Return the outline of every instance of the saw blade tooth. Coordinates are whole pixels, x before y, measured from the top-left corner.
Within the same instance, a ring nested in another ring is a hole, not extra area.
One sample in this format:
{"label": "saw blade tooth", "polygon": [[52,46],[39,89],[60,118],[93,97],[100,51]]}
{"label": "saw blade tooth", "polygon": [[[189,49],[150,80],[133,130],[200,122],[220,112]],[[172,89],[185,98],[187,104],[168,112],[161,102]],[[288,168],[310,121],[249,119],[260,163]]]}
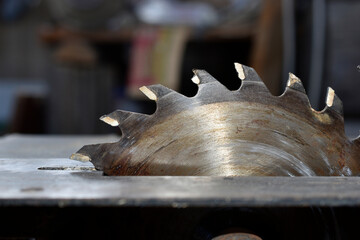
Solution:
{"label": "saw blade tooth", "polygon": [[102,160],[99,158],[99,154],[103,154],[104,149],[102,148],[105,147],[110,144],[94,144],[92,145],[85,145],[75,153],[70,156],[70,159],[81,161],[90,161],[94,165],[97,170],[103,170],[102,164]]}
{"label": "saw blade tooth", "polygon": [[90,161],[92,160],[92,156],[94,156],[97,151],[100,144],[94,144],[92,145],[85,145],[75,153],[70,156],[70,159],[74,160],[83,161]]}
{"label": "saw blade tooth", "polygon": [[287,83],[287,88],[289,88],[300,92],[306,94],[305,88],[304,88],[302,83],[300,79],[292,73],[289,73],[289,77]]}
{"label": "saw blade tooth", "polygon": [[100,120],[114,127],[115,127],[119,125],[119,122],[115,119],[111,117],[108,116],[108,115],[104,115],[100,117]]}
{"label": "saw blade tooth", "polygon": [[338,114],[343,115],[343,104],[339,97],[336,95],[334,90],[330,87],[328,87],[328,90],[326,99],[326,103],[327,107],[333,110],[338,113]]}
{"label": "saw blade tooth", "polygon": [[158,99],[156,94],[146,86],[143,86],[139,88],[140,91],[151,100],[157,101],[157,99]]}
{"label": "saw blade tooth", "polygon": [[102,121],[110,125],[115,127],[120,125],[120,123],[125,121],[131,114],[131,112],[124,111],[120,110],[117,110],[109,114],[101,116],[100,119]]}
{"label": "saw blade tooth", "polygon": [[191,79],[193,82],[194,83],[198,85],[200,84],[200,80],[196,74],[194,74],[194,75]]}
{"label": "saw blade tooth", "polygon": [[234,65],[236,70],[238,74],[239,79],[244,80],[245,78],[245,74],[244,69],[242,64],[235,62]]}
{"label": "saw blade tooth", "polygon": [[141,91],[150,99],[156,101],[170,93],[174,92],[174,91],[160,84],[156,84],[154,85],[144,86],[140,88],[140,92]]}
{"label": "saw blade tooth", "polygon": [[79,161],[84,162],[89,162],[91,160],[90,157],[80,153],[75,153],[71,155],[70,158],[70,159]]}
{"label": "saw blade tooth", "polygon": [[136,121],[141,121],[147,118],[148,116],[149,115],[138,113],[121,110],[117,110],[107,115],[103,115],[100,119],[101,120],[108,124],[112,126],[118,126],[121,128],[122,132],[123,130],[121,127],[129,121],[133,121],[132,120],[134,117],[138,120]]}
{"label": "saw blade tooth", "polygon": [[195,74],[193,78],[192,77],[192,81],[198,85],[198,91],[195,97],[201,99],[202,102],[216,101],[223,100],[227,97],[229,92],[230,92],[224,85],[214,78],[214,77],[204,70],[193,69],[194,74]]}
{"label": "saw blade tooth", "polygon": [[[241,70],[242,68],[243,72],[240,71],[241,78],[242,77],[243,77],[242,81],[247,81],[263,83],[263,82],[257,73],[254,69],[245,65],[238,64],[241,65]],[[238,65],[237,71],[239,67],[240,68]]]}
{"label": "saw blade tooth", "polygon": [[122,138],[126,136],[130,136],[135,128],[135,126],[138,126],[146,122],[150,116],[150,115],[138,113],[130,112],[121,110],[117,110],[107,115],[100,117],[100,120],[105,121],[103,122],[107,123],[112,126],[118,126],[121,131],[121,134]]}
{"label": "saw blade tooth", "polygon": [[236,70],[238,71],[239,77],[243,78],[240,88],[236,91],[240,92],[243,91],[245,92],[250,91],[259,93],[267,95],[272,95],[265,84],[261,79],[254,69],[245,65],[236,64]]}
{"label": "saw blade tooth", "polygon": [[219,83],[219,84],[221,83],[217,80],[206,71],[204,70],[197,69],[193,69],[193,73],[195,74],[192,79],[193,82],[199,85],[201,84],[212,83]]}
{"label": "saw blade tooth", "polygon": [[197,84],[199,88],[197,93],[196,96],[200,98],[204,97],[207,98],[211,95],[215,100],[214,91],[218,92],[217,93],[221,92],[225,94],[226,93],[230,91],[221,83],[206,71],[205,70],[193,69],[194,74],[195,74],[192,79],[193,82]]}

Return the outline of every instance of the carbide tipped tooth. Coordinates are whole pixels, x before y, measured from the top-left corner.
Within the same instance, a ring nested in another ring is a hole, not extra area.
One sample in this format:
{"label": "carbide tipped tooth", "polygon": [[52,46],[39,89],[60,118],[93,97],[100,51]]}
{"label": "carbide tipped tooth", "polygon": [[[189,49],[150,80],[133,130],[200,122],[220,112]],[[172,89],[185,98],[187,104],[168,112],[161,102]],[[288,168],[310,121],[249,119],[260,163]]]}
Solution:
{"label": "carbide tipped tooth", "polygon": [[197,84],[203,84],[207,83],[216,82],[218,83],[218,81],[212,76],[207,72],[205,70],[193,69],[194,74],[195,74],[193,78],[192,79],[193,82]]}
{"label": "carbide tipped tooth", "polygon": [[294,73],[289,73],[289,77],[287,83],[287,87],[292,89],[295,90],[296,90],[305,94],[306,94],[306,92],[300,79],[293,74]]}
{"label": "carbide tipped tooth", "polygon": [[80,153],[75,153],[71,155],[70,158],[70,159],[79,161],[84,162],[89,162],[91,160],[89,156],[84,155]]}
{"label": "carbide tipped tooth", "polygon": [[194,74],[195,74],[193,78],[192,79],[193,82],[197,84],[199,88],[198,92],[196,96],[200,98],[204,98],[206,99],[210,97],[214,100],[215,99],[214,94],[214,90],[218,93],[226,93],[230,91],[222,84],[207,72],[204,70],[193,69]]}
{"label": "carbide tipped tooth", "polygon": [[241,75],[244,74],[244,78],[238,91],[251,91],[259,93],[262,92],[261,94],[271,95],[271,94],[265,84],[253,68],[243,65],[241,65],[243,72]]}
{"label": "carbide tipped tooth", "polygon": [[79,150],[75,153],[70,156],[70,159],[81,161],[90,161],[94,165],[97,170],[102,170],[101,158],[100,160],[99,158],[99,154],[103,154],[104,149],[103,148],[104,146],[108,146],[108,144],[94,144],[90,145],[86,145],[84,146]]}
{"label": "carbide tipped tooth", "polygon": [[263,82],[254,69],[245,65],[241,65],[241,66],[243,70],[244,79],[242,80],[246,81],[259,82],[263,83]]}
{"label": "carbide tipped tooth", "polygon": [[138,89],[151,100],[152,100],[156,101],[157,99],[157,98],[156,94],[152,91],[146,86],[143,86]]}
{"label": "carbide tipped tooth", "polygon": [[127,136],[131,134],[132,129],[134,129],[134,125],[138,125],[141,124],[149,118],[150,116],[146,114],[125,111],[119,110],[117,110],[109,114],[103,116],[99,119],[107,123],[112,126],[118,126],[122,132],[122,136]]}
{"label": "carbide tipped tooth", "polygon": [[141,90],[148,98],[152,100],[157,101],[161,98],[170,93],[173,92],[172,90],[160,84],[155,84],[157,85],[144,86],[140,88],[140,92]]}
{"label": "carbide tipped tooth", "polygon": [[242,80],[246,79],[245,78],[245,74],[242,64],[238,63],[235,62],[234,65],[236,70],[238,74],[238,77]]}
{"label": "carbide tipped tooth", "polygon": [[343,106],[342,102],[338,96],[336,95],[334,90],[330,87],[328,87],[328,90],[326,99],[326,103],[327,107],[328,107],[341,115],[343,115]]}
{"label": "carbide tipped tooth", "polygon": [[200,80],[196,74],[194,74],[194,75],[191,79],[195,84],[199,85],[200,84]]}
{"label": "carbide tipped tooth", "polygon": [[105,115],[104,115],[101,117],[100,118],[101,121],[103,121],[108,124],[112,126],[118,126],[133,114],[136,114],[128,111],[117,110],[109,114]]}
{"label": "carbide tipped tooth", "polygon": [[70,159],[81,161],[90,161],[92,160],[92,156],[96,155],[97,152],[99,147],[102,144],[93,144],[91,145],[85,145],[75,153],[70,156]]}
{"label": "carbide tipped tooth", "polygon": [[112,118],[107,115],[104,115],[100,117],[100,120],[114,127],[118,126],[119,124],[119,122],[115,119]]}

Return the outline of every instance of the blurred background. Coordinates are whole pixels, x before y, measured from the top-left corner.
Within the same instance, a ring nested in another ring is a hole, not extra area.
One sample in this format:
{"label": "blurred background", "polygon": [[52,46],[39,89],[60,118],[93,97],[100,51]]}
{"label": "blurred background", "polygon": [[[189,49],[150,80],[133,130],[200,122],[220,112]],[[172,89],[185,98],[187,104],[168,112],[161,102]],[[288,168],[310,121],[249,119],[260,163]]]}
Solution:
{"label": "blurred background", "polygon": [[284,90],[289,71],[302,79],[314,109],[320,110],[324,107],[327,87],[331,86],[343,101],[347,134],[351,137],[356,137],[360,129],[360,33],[359,29],[360,15],[360,1],[348,0],[170,0],[0,0],[0,135],[11,133],[46,134],[89,134],[112,133],[118,131],[98,120],[100,116],[118,109],[147,113],[154,112],[156,105],[142,96],[138,88],[144,85],[159,83],[189,96],[195,95],[198,87],[190,81],[193,68],[205,69],[230,89],[237,89],[240,85],[233,63],[238,62],[255,68],[273,94],[280,95]]}

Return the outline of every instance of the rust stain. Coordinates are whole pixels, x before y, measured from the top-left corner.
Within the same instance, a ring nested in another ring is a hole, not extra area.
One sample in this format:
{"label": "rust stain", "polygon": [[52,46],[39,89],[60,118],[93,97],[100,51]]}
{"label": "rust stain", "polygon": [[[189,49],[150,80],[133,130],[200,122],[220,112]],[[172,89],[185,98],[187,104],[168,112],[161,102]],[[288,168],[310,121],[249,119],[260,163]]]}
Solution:
{"label": "rust stain", "polygon": [[237,134],[242,132],[242,129],[239,127],[238,126],[236,132]]}
{"label": "rust stain", "polygon": [[267,126],[269,124],[270,120],[258,119],[254,119],[256,120],[252,120],[251,123],[256,124],[260,126]]}
{"label": "rust stain", "polygon": [[345,153],[342,149],[340,152],[339,160],[338,158],[338,163],[340,167],[340,169],[343,169],[344,168],[346,164]]}

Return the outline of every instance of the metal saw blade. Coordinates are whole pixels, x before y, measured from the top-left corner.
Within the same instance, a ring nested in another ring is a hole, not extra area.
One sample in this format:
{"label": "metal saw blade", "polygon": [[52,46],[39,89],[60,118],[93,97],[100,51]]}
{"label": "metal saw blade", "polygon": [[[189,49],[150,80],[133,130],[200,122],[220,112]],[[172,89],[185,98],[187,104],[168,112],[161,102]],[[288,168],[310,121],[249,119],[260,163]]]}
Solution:
{"label": "metal saw blade", "polygon": [[97,169],[102,171],[107,175],[154,175],[219,176],[347,176],[359,174],[360,137],[351,141],[345,136],[342,103],[331,88],[328,89],[326,107],[321,112],[312,109],[300,79],[290,73],[286,89],[281,96],[273,96],[253,69],[235,62],[235,67],[242,82],[239,90],[231,91],[204,70],[194,70],[193,82],[198,85],[198,93],[193,97],[187,97],[177,92],[160,85],[145,86],[139,89],[150,99],[157,102],[157,110],[151,115],[118,110],[100,118],[112,126],[119,126],[123,134],[118,142],[93,145],[86,145],[70,157],[74,160],[90,160]]}

